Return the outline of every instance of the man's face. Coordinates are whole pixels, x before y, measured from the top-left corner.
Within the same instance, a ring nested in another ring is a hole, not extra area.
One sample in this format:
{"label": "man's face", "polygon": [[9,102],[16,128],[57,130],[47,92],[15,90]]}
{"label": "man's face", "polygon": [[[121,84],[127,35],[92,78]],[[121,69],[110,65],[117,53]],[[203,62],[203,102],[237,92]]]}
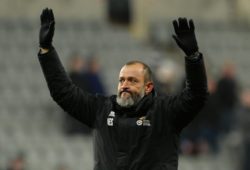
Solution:
{"label": "man's face", "polygon": [[121,70],[119,76],[118,90],[117,97],[117,103],[123,107],[130,107],[139,102],[141,98],[145,95],[147,86],[147,83],[145,83],[145,75],[144,70],[142,65],[138,63],[138,64],[129,65],[125,65]]}

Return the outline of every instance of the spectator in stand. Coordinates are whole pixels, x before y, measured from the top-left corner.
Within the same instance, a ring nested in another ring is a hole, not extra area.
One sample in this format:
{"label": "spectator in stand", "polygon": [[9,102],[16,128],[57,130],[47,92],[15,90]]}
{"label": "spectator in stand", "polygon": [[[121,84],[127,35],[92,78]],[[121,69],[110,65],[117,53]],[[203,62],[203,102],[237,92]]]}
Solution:
{"label": "spectator in stand", "polygon": [[184,131],[181,142],[181,149],[182,153],[186,155],[190,155],[205,154],[210,152],[215,153],[217,153],[218,149],[218,145],[219,123],[219,116],[218,103],[218,99],[216,91],[217,87],[215,80],[211,77],[209,77],[208,80],[208,90],[210,95],[207,99],[206,105],[204,107],[201,111],[200,113],[194,120]]}
{"label": "spectator in stand", "polygon": [[[74,84],[80,88],[86,91],[89,91],[90,89],[89,83],[87,78],[86,69],[86,64],[84,58],[78,53],[73,53],[69,59],[68,64],[68,70],[69,76]],[[65,130],[68,135],[75,135],[80,134],[89,135],[91,132],[90,128],[85,125],[81,123],[77,120],[73,118],[67,114],[65,114],[65,121],[64,125]]]}
{"label": "spectator in stand", "polygon": [[[156,69],[155,80],[155,86],[156,88],[159,93],[170,94],[176,93],[182,91],[185,87],[185,85],[182,86],[184,87],[179,87],[181,86],[179,82],[180,78],[182,77],[181,72],[182,70],[180,68],[181,66],[179,65],[174,61],[170,59],[165,59],[161,61],[160,61]],[[185,81],[184,79],[183,81]]]}
{"label": "spectator in stand", "polygon": [[243,155],[242,166],[242,170],[249,170],[250,168],[250,132],[249,134],[250,126],[250,89],[247,89],[246,91],[245,89],[241,95],[241,100],[240,107],[237,109],[238,113],[237,115],[238,125],[241,131],[243,139]]}
{"label": "spectator in stand", "polygon": [[69,170],[69,167],[65,164],[59,164],[56,168],[56,170]]}
{"label": "spectator in stand", "polygon": [[74,52],[69,59],[68,64],[69,73],[69,77],[70,77],[73,83],[79,87],[84,90],[89,91],[90,87],[89,86],[88,80],[86,76],[86,70],[87,72],[86,63],[84,57],[80,55],[81,54]]}
{"label": "spectator in stand", "polygon": [[218,144],[219,124],[219,117],[218,102],[218,98],[216,89],[217,87],[216,83],[214,79],[210,77],[208,80],[208,89],[210,94],[207,100],[206,104],[199,115],[197,117],[196,121],[198,125],[197,129],[198,131],[198,138],[197,142],[198,150],[199,153],[204,153],[212,151],[213,153],[217,153],[218,149]]}
{"label": "spectator in stand", "polygon": [[24,155],[22,154],[18,154],[14,159],[10,160],[8,167],[7,165],[7,170],[23,170],[27,169],[25,167],[25,162]]}
{"label": "spectator in stand", "polygon": [[217,84],[218,106],[219,107],[220,123],[221,127],[220,128],[222,134],[226,134],[232,129],[232,125],[236,122],[234,122],[235,114],[235,107],[238,101],[238,85],[235,74],[235,67],[233,63],[227,62],[223,65],[222,74]]}
{"label": "spectator in stand", "polygon": [[98,94],[105,95],[106,93],[106,91],[104,87],[103,83],[101,79],[100,72],[100,67],[99,63],[97,59],[93,54],[88,60],[87,63],[88,67],[86,75],[86,77],[88,81],[89,87],[90,87],[88,92],[90,92],[92,94]]}

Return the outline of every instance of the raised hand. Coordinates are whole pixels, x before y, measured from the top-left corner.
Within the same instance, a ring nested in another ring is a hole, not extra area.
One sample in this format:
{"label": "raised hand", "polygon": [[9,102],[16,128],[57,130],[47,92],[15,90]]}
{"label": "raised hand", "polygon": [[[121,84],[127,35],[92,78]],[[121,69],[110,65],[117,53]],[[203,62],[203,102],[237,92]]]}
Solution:
{"label": "raised hand", "polygon": [[40,47],[46,49],[50,49],[52,46],[52,41],[54,33],[55,28],[55,24],[54,15],[52,9],[49,9],[47,8],[43,10],[40,17],[41,22],[41,26],[39,36],[39,41]]}
{"label": "raised hand", "polygon": [[184,52],[187,56],[193,55],[194,53],[198,52],[198,47],[196,39],[194,30],[195,30],[194,24],[192,20],[189,20],[189,23],[186,18],[178,18],[178,21],[176,20],[173,21],[173,25],[176,35],[172,35],[175,40],[177,44]]}

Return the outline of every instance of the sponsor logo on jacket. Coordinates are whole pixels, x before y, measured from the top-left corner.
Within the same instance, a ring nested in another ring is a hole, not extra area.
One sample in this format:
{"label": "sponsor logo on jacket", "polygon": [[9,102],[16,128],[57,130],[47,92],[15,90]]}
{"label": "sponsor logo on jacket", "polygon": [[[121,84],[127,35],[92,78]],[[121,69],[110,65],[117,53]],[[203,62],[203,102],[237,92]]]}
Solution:
{"label": "sponsor logo on jacket", "polygon": [[151,120],[147,120],[145,116],[141,117],[136,121],[137,126],[151,126],[150,121]]}

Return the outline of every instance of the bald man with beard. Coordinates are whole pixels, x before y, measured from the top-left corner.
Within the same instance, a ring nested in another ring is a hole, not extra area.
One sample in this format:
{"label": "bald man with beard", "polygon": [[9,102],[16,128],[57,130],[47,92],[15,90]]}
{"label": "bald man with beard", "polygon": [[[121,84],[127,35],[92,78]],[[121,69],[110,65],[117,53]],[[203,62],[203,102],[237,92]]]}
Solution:
{"label": "bald man with beard", "polygon": [[39,38],[40,48],[38,56],[40,63],[52,97],[57,104],[69,114],[81,122],[87,125],[94,130],[94,147],[95,151],[94,156],[95,161],[94,170],[177,170],[178,162],[179,135],[185,126],[190,123],[203,106],[207,96],[207,83],[205,69],[202,55],[198,50],[197,42],[195,37],[193,21],[182,18],[173,21],[173,25],[175,30],[173,37],[177,44],[185,52],[186,82],[186,86],[180,94],[172,96],[162,95],[158,95],[155,90],[150,67],[141,61],[130,61],[123,66],[119,74],[119,79],[117,91],[117,95],[108,96],[96,95],[90,94],[74,85],[65,72],[57,53],[52,43],[55,27],[55,22],[53,13],[51,9],[45,8],[41,15],[41,25]]}

